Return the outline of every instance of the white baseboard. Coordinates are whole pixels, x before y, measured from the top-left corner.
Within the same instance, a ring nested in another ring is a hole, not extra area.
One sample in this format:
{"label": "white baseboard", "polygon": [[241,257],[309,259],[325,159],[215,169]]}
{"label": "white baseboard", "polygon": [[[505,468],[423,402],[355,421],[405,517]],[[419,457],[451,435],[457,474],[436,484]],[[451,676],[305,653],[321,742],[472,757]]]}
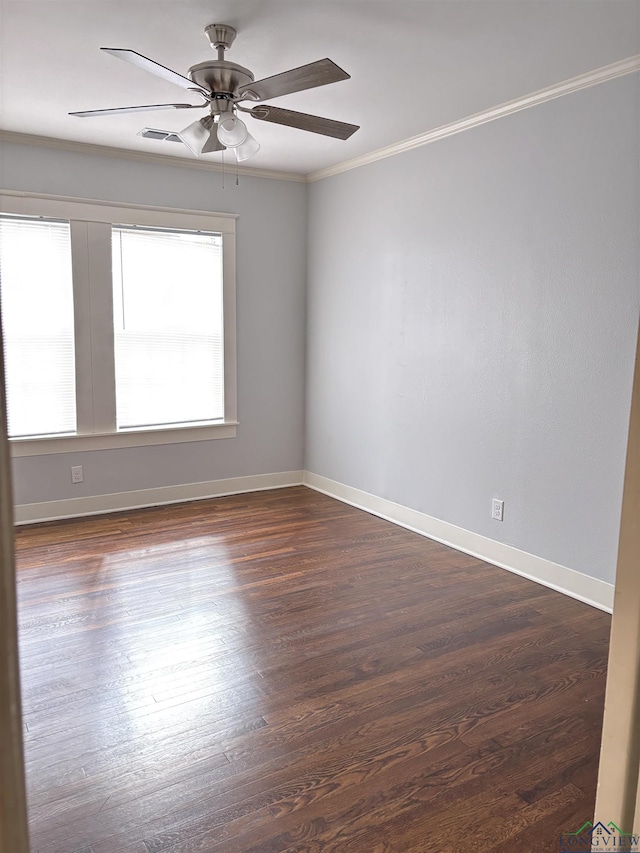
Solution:
{"label": "white baseboard", "polygon": [[487,562],[515,573],[607,612],[612,613],[614,589],[613,585],[552,562],[355,488],[307,471],[289,471],[101,495],[20,505],[14,506],[14,520],[17,525],[113,512],[300,485],[304,484],[310,488]]}
{"label": "white baseboard", "polygon": [[303,485],[303,471],[284,472],[256,475],[148,489],[117,493],[19,505],[14,505],[14,520],[16,525],[113,512],[243,493]]}
{"label": "white baseboard", "polygon": [[305,471],[303,481],[306,486],[377,516],[487,562],[527,578],[611,614],[613,607],[614,585],[591,577],[571,569],[504,544],[366,492],[313,473]]}

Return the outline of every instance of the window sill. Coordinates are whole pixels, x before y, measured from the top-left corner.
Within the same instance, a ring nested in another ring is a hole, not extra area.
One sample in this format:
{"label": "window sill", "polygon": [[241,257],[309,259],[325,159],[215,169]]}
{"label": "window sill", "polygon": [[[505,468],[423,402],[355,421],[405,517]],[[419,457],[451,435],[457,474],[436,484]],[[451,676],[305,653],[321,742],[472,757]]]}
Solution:
{"label": "window sill", "polygon": [[54,436],[27,438],[15,438],[9,440],[11,457],[20,457],[121,448],[125,447],[148,446],[232,438],[236,436],[237,422],[222,422],[205,425],[169,427],[145,430],[141,429],[131,430],[114,433]]}

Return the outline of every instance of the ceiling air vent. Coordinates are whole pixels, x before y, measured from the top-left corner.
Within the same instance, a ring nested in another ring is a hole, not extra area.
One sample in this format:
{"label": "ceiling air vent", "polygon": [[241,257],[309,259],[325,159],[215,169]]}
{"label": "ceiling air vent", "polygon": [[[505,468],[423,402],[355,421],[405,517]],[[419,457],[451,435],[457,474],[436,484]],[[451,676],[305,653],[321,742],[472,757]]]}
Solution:
{"label": "ceiling air vent", "polygon": [[145,128],[139,132],[142,137],[162,141],[177,142],[181,143],[182,141],[176,133],[150,128]]}

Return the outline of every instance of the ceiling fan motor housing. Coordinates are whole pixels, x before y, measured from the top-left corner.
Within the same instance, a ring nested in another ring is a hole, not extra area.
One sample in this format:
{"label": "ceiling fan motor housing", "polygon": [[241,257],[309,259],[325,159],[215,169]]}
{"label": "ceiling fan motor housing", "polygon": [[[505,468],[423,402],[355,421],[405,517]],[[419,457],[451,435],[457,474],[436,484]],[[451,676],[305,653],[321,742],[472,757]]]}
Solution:
{"label": "ceiling fan motor housing", "polygon": [[188,75],[193,82],[215,94],[224,94],[236,96],[240,87],[254,82],[254,76],[250,70],[234,63],[224,60],[211,60],[192,66],[189,70]]}

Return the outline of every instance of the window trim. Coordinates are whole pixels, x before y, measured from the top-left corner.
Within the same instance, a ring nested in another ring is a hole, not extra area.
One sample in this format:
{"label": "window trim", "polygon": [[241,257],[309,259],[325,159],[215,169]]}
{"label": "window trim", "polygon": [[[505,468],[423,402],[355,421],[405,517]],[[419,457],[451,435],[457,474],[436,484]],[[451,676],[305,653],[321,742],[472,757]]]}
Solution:
{"label": "window trim", "polygon": [[[237,416],[236,289],[236,215],[232,214],[136,205],[2,190],[0,194],[0,212],[67,220],[71,223],[76,360],[77,433],[66,435],[9,438],[11,454],[15,457],[232,438],[236,436]],[[223,254],[224,418],[219,421],[195,425],[116,431],[115,414],[115,368],[113,354],[113,331],[110,276],[104,274],[111,266],[109,241],[109,258],[105,258],[107,228],[122,223],[171,229],[198,230],[221,233]],[[96,299],[102,302],[101,312],[95,312]]]}

